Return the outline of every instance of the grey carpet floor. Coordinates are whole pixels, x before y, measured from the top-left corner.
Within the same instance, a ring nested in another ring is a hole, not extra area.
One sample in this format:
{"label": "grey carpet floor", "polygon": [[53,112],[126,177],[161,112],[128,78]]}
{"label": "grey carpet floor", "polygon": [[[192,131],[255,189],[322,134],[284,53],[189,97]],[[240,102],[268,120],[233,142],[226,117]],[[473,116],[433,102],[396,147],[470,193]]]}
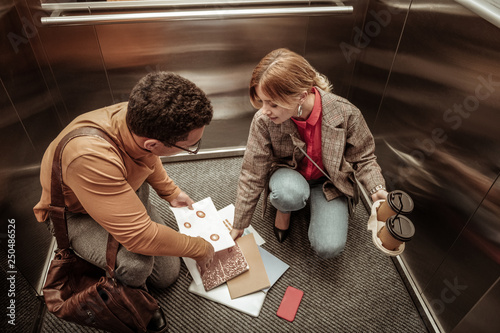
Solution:
{"label": "grey carpet floor", "polygon": [[11,267],[8,261],[8,252],[0,245],[0,272],[2,272],[0,287],[1,291],[0,302],[0,306],[2,310],[2,317],[0,321],[0,332],[17,333],[33,332],[39,310],[41,303],[37,297],[35,291],[17,267]]}
{"label": "grey carpet floor", "polygon": [[[188,292],[191,279],[183,263],[180,277],[174,285],[164,290],[151,289],[163,308],[170,322],[170,332],[426,332],[425,327],[390,258],[379,252],[371,242],[371,237],[366,228],[368,217],[364,206],[360,203],[350,221],[346,249],[339,257],[323,261],[311,250],[307,237],[308,220],[309,212],[307,208],[292,215],[290,235],[284,243],[277,243],[272,230],[275,210],[270,207],[263,218],[260,203],[252,220],[253,227],[267,241],[262,247],[291,266],[269,291],[259,316],[255,318]],[[168,163],[164,166],[173,180],[196,201],[211,197],[218,210],[235,202],[237,181],[242,159],[237,157],[208,160]],[[295,320],[291,322],[278,318],[276,312],[288,285],[305,291]],[[41,332],[99,332],[93,329],[84,328],[59,320],[50,314],[46,314]],[[167,203],[152,192],[151,199],[169,226],[178,229]]]}

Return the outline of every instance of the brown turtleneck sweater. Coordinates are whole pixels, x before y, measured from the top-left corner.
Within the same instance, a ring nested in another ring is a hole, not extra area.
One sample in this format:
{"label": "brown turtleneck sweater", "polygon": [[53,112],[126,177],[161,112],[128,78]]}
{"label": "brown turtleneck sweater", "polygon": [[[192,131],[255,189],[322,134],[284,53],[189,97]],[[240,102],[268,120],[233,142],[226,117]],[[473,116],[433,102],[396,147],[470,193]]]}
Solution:
{"label": "brown turtleneck sweater", "polygon": [[51,201],[50,195],[51,170],[54,151],[60,140],[73,129],[85,126],[92,126],[104,130],[118,146],[119,151],[106,141],[99,138],[84,136],[73,139],[66,145],[62,157],[63,188],[67,207],[71,213],[87,213],[131,252],[147,255],[188,257],[198,260],[206,255],[209,243],[202,239],[183,235],[170,228],[152,221],[142,203],[135,193],[145,180],[153,187],[160,197],[168,201],[175,199],[181,191],[167,174],[158,156],[143,149],[136,143],[126,124],[127,103],[125,102],[82,114],[69,124],[49,146],[42,159],[40,177],[42,188],[42,197],[34,209],[35,216],[40,223],[48,219],[48,207]]}

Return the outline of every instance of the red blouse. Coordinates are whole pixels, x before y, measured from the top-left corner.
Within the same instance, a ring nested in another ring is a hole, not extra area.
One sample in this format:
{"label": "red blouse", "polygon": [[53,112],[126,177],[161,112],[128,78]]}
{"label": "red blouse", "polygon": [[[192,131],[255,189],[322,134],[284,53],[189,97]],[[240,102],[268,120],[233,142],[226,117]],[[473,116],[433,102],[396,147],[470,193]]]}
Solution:
{"label": "red blouse", "polygon": [[[314,161],[318,166],[324,170],[322,159],[321,142],[322,105],[319,92],[313,86],[313,91],[315,95],[315,102],[311,113],[305,121],[302,121],[291,118],[297,126],[298,131],[302,140],[307,144],[307,153]],[[324,176],[322,172],[306,157],[303,158],[297,169],[305,178],[307,180],[311,180],[318,179]]]}

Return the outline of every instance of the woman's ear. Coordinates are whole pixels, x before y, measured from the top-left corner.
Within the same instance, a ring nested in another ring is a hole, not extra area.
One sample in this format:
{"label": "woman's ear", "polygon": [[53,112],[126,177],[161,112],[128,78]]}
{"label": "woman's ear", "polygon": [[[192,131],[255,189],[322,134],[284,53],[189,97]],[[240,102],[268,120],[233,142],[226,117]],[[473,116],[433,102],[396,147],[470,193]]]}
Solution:
{"label": "woman's ear", "polygon": [[302,104],[306,101],[308,94],[308,92],[306,91],[304,91],[300,93],[299,98],[300,103],[298,104]]}

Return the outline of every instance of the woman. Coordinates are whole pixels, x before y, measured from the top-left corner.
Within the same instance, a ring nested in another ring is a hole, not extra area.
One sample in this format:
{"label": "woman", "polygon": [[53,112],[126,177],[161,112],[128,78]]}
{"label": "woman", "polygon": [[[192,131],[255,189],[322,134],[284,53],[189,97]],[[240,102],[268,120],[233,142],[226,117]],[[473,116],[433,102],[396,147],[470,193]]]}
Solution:
{"label": "woman", "polygon": [[337,256],[345,247],[348,225],[348,204],[356,199],[355,176],[369,192],[374,201],[386,198],[385,182],[374,154],[375,147],[373,138],[360,111],[348,101],[332,93],[328,79],[319,73],[301,56],[287,49],[277,49],[266,55],[254,69],[250,83],[250,97],[252,105],[260,110],[253,117],[239,181],[235,212],[234,228],[231,233],[234,239],[240,237],[250,222],[262,190],[266,193],[265,206],[269,193],[270,202],[277,209],[274,231],[279,242],[283,242],[288,234],[291,212],[303,209],[310,200],[311,214],[308,236],[312,247],[320,257],[327,259]]}

